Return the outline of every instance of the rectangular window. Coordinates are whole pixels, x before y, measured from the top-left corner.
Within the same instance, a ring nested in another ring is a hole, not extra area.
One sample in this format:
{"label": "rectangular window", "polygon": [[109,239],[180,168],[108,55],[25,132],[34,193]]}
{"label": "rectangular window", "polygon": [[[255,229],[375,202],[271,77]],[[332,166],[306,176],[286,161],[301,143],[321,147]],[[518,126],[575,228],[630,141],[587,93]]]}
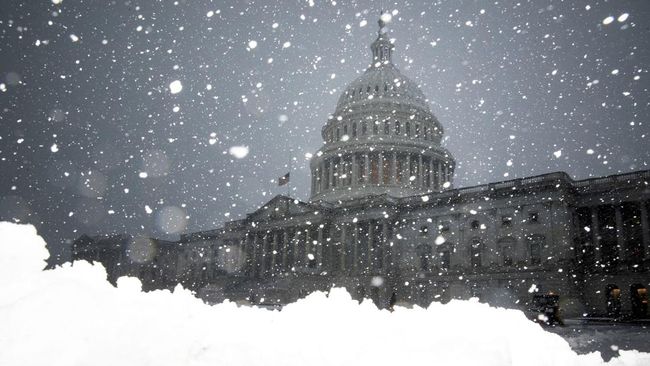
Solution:
{"label": "rectangular window", "polygon": [[389,121],[385,121],[384,124],[384,134],[387,135],[390,133],[390,125]]}
{"label": "rectangular window", "polygon": [[537,212],[530,212],[529,215],[529,223],[538,223],[539,221],[539,217]]}
{"label": "rectangular window", "polygon": [[440,251],[441,263],[441,268],[446,270],[450,268],[450,251],[446,250],[441,252]]}
{"label": "rectangular window", "polygon": [[504,227],[512,227],[512,217],[510,216],[502,216],[501,226]]}

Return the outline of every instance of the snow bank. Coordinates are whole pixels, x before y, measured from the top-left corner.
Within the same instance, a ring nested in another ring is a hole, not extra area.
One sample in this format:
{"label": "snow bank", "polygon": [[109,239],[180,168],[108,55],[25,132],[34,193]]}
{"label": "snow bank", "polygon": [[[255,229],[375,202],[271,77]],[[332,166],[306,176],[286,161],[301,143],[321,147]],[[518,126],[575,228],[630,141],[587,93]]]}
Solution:
{"label": "snow bank", "polygon": [[[106,282],[104,267],[83,262],[50,271],[42,271],[48,253],[33,227],[0,222],[0,365],[301,365],[394,365],[407,364],[459,365],[604,365],[598,354],[576,355],[561,337],[547,332],[526,319],[521,312],[490,307],[484,304],[465,301],[454,301],[446,305],[434,304],[428,309],[397,309],[392,313],[378,310],[368,303],[357,304],[344,290],[335,289],[328,295],[316,293],[297,303],[287,306],[280,312],[247,307],[237,307],[233,302],[210,307],[179,287],[173,294],[166,291],[141,293],[138,279],[121,278],[116,289]],[[607,365],[650,365],[650,354],[622,351],[620,356]]]}

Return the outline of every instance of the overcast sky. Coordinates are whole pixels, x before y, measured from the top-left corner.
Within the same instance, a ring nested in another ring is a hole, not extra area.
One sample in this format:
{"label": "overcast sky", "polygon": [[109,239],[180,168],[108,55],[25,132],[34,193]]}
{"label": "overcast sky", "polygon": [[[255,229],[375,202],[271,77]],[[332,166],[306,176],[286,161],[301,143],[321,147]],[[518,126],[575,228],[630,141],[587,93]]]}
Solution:
{"label": "overcast sky", "polygon": [[[128,233],[175,239],[179,233],[216,228],[225,221],[244,217],[277,194],[286,194],[286,187],[277,188],[277,178],[287,172],[288,159],[292,158],[291,196],[307,201],[310,187],[307,155],[322,146],[320,132],[344,87],[360,74],[371,61],[369,45],[376,36],[380,2],[358,1],[160,1],[3,0],[0,4],[0,219],[34,223],[56,253],[65,253],[66,241],[85,233]],[[383,2],[383,7],[395,14],[389,33],[395,40],[394,64],[407,76],[419,84],[445,130],[444,144],[457,159],[455,186],[467,186],[564,170],[576,179],[649,169],[650,103],[650,1],[513,1]]]}

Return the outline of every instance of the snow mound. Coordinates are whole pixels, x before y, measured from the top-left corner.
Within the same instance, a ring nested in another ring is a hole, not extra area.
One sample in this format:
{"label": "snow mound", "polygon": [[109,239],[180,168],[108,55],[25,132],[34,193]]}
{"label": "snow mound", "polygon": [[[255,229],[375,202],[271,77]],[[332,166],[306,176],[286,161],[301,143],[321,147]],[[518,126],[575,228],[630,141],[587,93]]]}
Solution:
{"label": "snow mound", "polygon": [[[139,280],[132,278],[121,278],[116,289],[105,280],[107,274],[101,265],[79,262],[49,271],[42,271],[47,255],[45,244],[32,227],[0,222],[0,365],[270,365],[393,365],[406,364],[460,365],[605,365],[599,354],[577,355],[561,337],[545,331],[525,318],[521,312],[496,308],[470,301],[453,301],[445,305],[435,303],[427,309],[397,308],[393,313],[377,310],[372,304],[353,301],[345,290],[333,289],[329,294],[315,293],[296,303],[286,306],[281,312],[236,305],[228,302],[214,306],[208,306],[180,287],[173,291],[141,292]],[[621,356],[610,361],[607,365],[650,365],[650,354],[621,350]]]}

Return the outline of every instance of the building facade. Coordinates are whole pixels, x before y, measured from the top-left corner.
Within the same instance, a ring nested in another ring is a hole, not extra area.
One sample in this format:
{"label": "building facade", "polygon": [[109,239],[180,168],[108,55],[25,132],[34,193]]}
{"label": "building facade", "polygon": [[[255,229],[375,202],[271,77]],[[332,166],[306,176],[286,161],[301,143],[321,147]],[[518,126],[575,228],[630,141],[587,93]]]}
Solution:
{"label": "building facade", "polygon": [[520,308],[528,307],[534,294],[553,293],[560,296],[560,305],[566,316],[647,317],[647,289],[650,285],[650,170],[578,181],[561,172],[458,189],[453,187],[454,157],[441,144],[443,127],[430,110],[425,97],[416,84],[400,73],[391,60],[394,48],[380,20],[380,31],[371,46],[373,60],[366,72],[347,86],[322,131],[324,146],[311,158],[311,194],[309,203],[279,195],[244,219],[228,222],[222,228],[183,235],[174,242],[125,235],[109,237],[82,236],[74,242],[73,259],[104,262],[111,282],[124,275],[139,276],[146,290],[175,287],[179,283],[196,291],[197,295],[209,302],[229,300],[274,307],[284,305],[317,290],[328,291],[332,286],[345,287],[357,299],[369,298],[383,308],[402,303],[425,306],[432,302],[475,297],[495,305]]}

